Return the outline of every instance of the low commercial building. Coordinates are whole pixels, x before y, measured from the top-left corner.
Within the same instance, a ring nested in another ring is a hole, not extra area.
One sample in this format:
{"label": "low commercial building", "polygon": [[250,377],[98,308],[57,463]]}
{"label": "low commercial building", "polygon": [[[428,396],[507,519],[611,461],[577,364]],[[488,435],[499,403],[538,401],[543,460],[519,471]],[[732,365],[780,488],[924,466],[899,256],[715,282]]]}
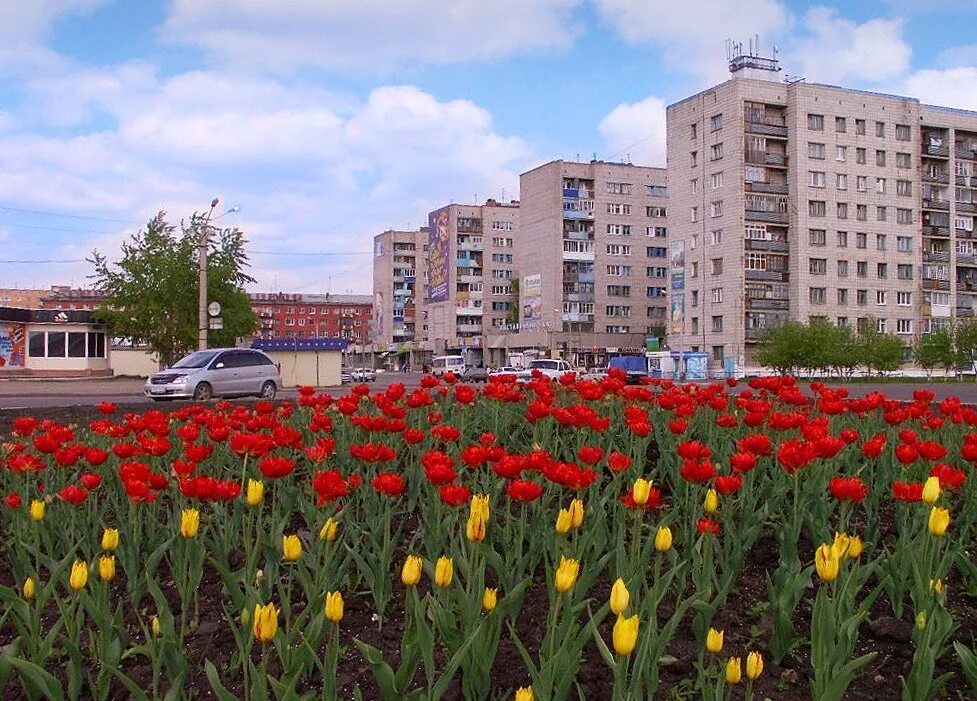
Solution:
{"label": "low commercial building", "polygon": [[250,347],[266,352],[279,367],[284,387],[294,387],[300,385],[307,385],[316,387],[337,386],[341,384],[341,370],[343,354],[347,347],[348,342],[344,339],[328,338],[292,338],[288,339],[256,339]]}
{"label": "low commercial building", "polygon": [[110,350],[104,325],[95,323],[90,312],[75,310],[49,310],[0,307],[0,377],[90,377],[111,375]]}

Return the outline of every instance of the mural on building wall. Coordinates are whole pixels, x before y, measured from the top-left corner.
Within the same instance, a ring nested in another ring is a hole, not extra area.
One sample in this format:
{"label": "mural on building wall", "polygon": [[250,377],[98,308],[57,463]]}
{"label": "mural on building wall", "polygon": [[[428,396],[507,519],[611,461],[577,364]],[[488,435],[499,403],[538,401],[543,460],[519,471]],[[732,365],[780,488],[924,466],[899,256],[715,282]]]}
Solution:
{"label": "mural on building wall", "polygon": [[541,274],[535,274],[526,276],[522,280],[522,287],[520,292],[522,311],[522,328],[529,329],[533,328],[542,321],[541,288]]}
{"label": "mural on building wall", "polygon": [[453,264],[449,259],[450,253],[450,209],[446,207],[429,214],[429,239],[428,262],[429,290],[429,301],[433,303],[447,301],[449,297],[449,284],[450,270]]}
{"label": "mural on building wall", "polygon": [[382,339],[384,335],[384,319],[383,296],[382,292],[377,292],[374,297],[373,314],[374,315],[373,319],[374,339]]}
{"label": "mural on building wall", "polygon": [[7,368],[23,368],[25,364],[26,329],[24,324],[18,323],[0,323],[0,369]]}

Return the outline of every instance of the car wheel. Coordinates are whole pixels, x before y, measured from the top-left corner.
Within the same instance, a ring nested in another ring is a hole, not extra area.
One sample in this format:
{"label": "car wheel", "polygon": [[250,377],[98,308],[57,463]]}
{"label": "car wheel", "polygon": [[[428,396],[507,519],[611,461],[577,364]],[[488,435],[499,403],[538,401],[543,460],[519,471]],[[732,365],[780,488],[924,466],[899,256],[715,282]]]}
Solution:
{"label": "car wheel", "polygon": [[276,392],[276,387],[275,383],[271,381],[267,381],[262,385],[260,395],[261,399],[270,400],[274,399]]}
{"label": "car wheel", "polygon": [[206,382],[202,382],[197,385],[194,391],[193,397],[195,401],[200,401],[202,402],[207,401],[212,398],[213,394],[212,388],[210,384]]}

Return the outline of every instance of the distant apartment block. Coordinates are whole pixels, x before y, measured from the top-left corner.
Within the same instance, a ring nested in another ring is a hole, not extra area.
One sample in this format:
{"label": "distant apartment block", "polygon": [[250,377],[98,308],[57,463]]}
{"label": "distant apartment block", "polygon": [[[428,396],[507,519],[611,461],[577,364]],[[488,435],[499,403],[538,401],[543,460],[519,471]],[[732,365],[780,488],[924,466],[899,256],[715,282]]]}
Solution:
{"label": "distant apartment block", "polygon": [[41,299],[50,294],[50,290],[40,289],[18,288],[0,288],[0,307],[20,309],[38,309],[42,308]]}
{"label": "distant apartment block", "polygon": [[777,82],[777,61],[743,55],[731,62],[732,79],[670,106],[667,111],[667,149],[671,210],[669,256],[669,342],[672,348],[707,352],[717,364],[727,357],[752,366],[763,330],[786,319],[824,318],[832,323],[896,334],[910,344],[915,337],[974,314],[977,299],[977,243],[974,232],[977,193],[977,113],[925,105],[914,99],[801,82]]}
{"label": "distant apartment block", "polygon": [[370,342],[373,313],[372,295],[272,293],[250,293],[248,296],[253,310],[258,318],[259,327],[255,337],[267,339],[310,338],[339,338],[348,340],[352,344],[362,345]]}
{"label": "distant apartment block", "polygon": [[426,337],[425,301],[426,291],[428,229],[424,227],[416,230],[403,231],[389,230],[374,236],[373,287],[373,332],[372,343],[384,353],[398,350],[419,350]]}

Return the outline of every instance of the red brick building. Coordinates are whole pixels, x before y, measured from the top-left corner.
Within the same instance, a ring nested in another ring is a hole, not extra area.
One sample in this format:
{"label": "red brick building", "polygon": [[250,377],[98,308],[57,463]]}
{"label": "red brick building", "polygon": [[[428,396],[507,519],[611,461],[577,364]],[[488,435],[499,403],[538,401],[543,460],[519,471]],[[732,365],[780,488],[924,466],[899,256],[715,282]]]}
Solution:
{"label": "red brick building", "polygon": [[102,293],[92,289],[79,289],[66,286],[52,286],[51,291],[40,296],[40,304],[42,309],[73,310],[93,311],[101,305]]}
{"label": "red brick building", "polygon": [[259,322],[257,337],[266,339],[281,338],[341,338],[360,345],[369,343],[372,318],[372,299],[371,295],[253,293],[248,295]]}

